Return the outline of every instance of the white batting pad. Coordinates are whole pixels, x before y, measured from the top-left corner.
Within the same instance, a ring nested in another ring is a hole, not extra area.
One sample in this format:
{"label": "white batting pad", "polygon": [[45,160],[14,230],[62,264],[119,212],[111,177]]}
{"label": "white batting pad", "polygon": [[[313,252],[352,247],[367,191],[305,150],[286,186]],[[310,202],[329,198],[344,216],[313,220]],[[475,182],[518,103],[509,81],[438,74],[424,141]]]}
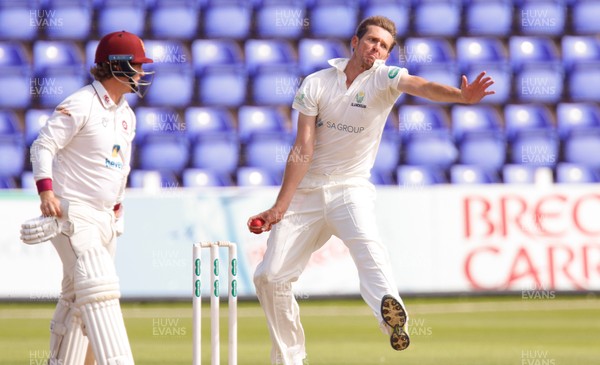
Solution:
{"label": "white batting pad", "polygon": [[82,321],[79,310],[73,306],[73,303],[60,299],[51,322],[50,351],[50,357],[48,360],[48,365],[83,364],[85,359],[88,346],[88,339],[82,334]]}
{"label": "white batting pad", "polygon": [[78,258],[75,270],[74,282],[76,294],[75,304],[80,309],[86,332],[90,342],[91,342],[98,365],[133,365],[134,363],[118,299],[120,295],[118,281],[113,261],[106,249],[101,247],[89,249]]}

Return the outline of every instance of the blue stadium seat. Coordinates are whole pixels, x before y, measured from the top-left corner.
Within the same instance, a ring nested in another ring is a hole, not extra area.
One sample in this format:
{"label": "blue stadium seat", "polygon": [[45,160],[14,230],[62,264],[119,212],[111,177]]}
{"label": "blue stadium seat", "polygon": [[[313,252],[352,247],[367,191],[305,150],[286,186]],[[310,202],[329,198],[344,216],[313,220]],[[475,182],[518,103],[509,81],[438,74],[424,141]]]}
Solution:
{"label": "blue stadium seat", "polygon": [[202,104],[212,106],[221,106],[236,107],[245,103],[246,99],[246,89],[248,81],[248,77],[247,72],[244,66],[228,65],[216,65],[214,66],[208,66],[202,74],[197,75],[199,100]]}
{"label": "blue stadium seat", "polygon": [[208,39],[198,39],[193,41],[191,46],[194,69],[197,75],[201,75],[204,71],[206,67],[213,65],[228,65],[243,66],[243,54],[242,49],[239,44],[232,40],[220,39],[216,40]]}
{"label": "blue stadium seat", "polygon": [[331,39],[300,39],[298,46],[298,60],[301,71],[303,75],[307,75],[319,70],[330,67],[327,61],[334,58],[340,58],[349,57],[350,53],[346,45],[340,41]]}
{"label": "blue stadium seat", "polygon": [[246,143],[251,139],[254,134],[261,133],[283,133],[288,132],[285,123],[285,116],[280,109],[273,107],[247,106],[241,106],[238,110],[238,131],[241,142]]}
{"label": "blue stadium seat", "polygon": [[503,104],[508,102],[511,100],[512,88],[512,72],[510,66],[506,63],[498,63],[494,64],[475,64],[463,73],[467,76],[469,84],[474,81],[482,71],[486,72],[485,76],[493,78],[494,84],[489,87],[488,91],[494,91],[494,94],[488,95],[479,102],[483,104]]}
{"label": "blue stadium seat", "polygon": [[0,177],[0,189],[17,189],[18,187],[18,185],[16,179],[12,177]]}
{"label": "blue stadium seat", "polygon": [[267,170],[255,167],[240,167],[237,171],[237,178],[236,178],[238,186],[249,187],[272,186],[276,186],[281,184],[282,178],[282,174],[275,174]]}
{"label": "blue stadium seat", "polygon": [[467,165],[477,166],[489,170],[497,171],[502,167],[505,162],[506,156],[506,143],[504,137],[501,133],[488,131],[482,132],[475,134],[467,134],[458,145],[459,151],[459,163]]}
{"label": "blue stadium seat", "polygon": [[[400,52],[400,59],[403,67],[408,68],[409,73],[419,76],[431,81],[458,87],[460,86],[460,75],[453,48],[449,41],[442,38],[432,38],[407,38],[403,48]],[[414,97],[415,102],[431,102],[427,99]]]}
{"label": "blue stadium seat", "polygon": [[184,135],[186,132],[186,123],[179,113],[174,108],[166,107],[139,107],[135,109],[136,119],[136,138],[135,140],[137,144],[143,144],[146,138],[147,137],[152,135],[171,134],[180,134]]}
{"label": "blue stadium seat", "polygon": [[594,103],[560,103],[557,108],[557,126],[560,137],[563,143],[564,159],[567,162],[582,164],[595,168],[600,167],[600,107]]}
{"label": "blue stadium seat", "polygon": [[205,38],[219,38],[242,39],[247,38],[250,34],[252,11],[251,5],[249,1],[239,0],[211,0],[209,4],[205,9],[204,14],[204,32]]}
{"label": "blue stadium seat", "polygon": [[36,41],[33,46],[33,55],[34,77],[31,81],[30,86],[30,91],[33,98],[38,98],[39,102],[42,107],[54,107],[69,95],[83,87],[88,79],[87,74],[83,68],[84,63],[82,55],[79,49],[75,43],[64,41]]}
{"label": "blue stadium seat", "polygon": [[189,139],[193,140],[197,135],[205,133],[222,132],[235,132],[233,117],[230,112],[225,108],[213,107],[190,107],[185,110],[185,115],[186,133]]}
{"label": "blue stadium seat", "polygon": [[251,79],[251,83],[253,100],[257,105],[291,105],[297,90],[300,85],[301,79],[300,73],[296,67],[281,65],[274,66],[270,65],[266,65],[258,68],[256,72]]}
{"label": "blue stadium seat", "polygon": [[155,71],[154,79],[145,97],[147,104],[155,106],[168,106],[183,107],[188,105],[192,100],[194,89],[194,73],[190,53],[183,42],[175,41],[161,41],[151,40],[145,42],[148,56],[153,59],[154,63],[148,65],[146,69]]}
{"label": "blue stadium seat", "polygon": [[578,36],[566,35],[562,37],[562,61],[567,73],[571,71],[574,66],[579,63],[594,62],[600,62],[600,39],[594,36]]}
{"label": "blue stadium seat", "polygon": [[406,187],[418,187],[439,184],[444,184],[448,182],[447,179],[442,170],[426,166],[420,166],[402,165],[397,168],[397,184]]}
{"label": "blue stadium seat", "polygon": [[458,37],[456,43],[456,51],[457,61],[463,70],[474,64],[487,64],[504,63],[508,62],[508,52],[500,39],[489,37]]}
{"label": "blue stadium seat", "polygon": [[43,10],[39,7],[37,0],[27,0],[23,1],[4,1],[0,3],[0,24],[3,24],[0,28],[0,39],[7,40],[26,41],[30,41],[37,37],[38,31],[43,25],[44,19],[46,15]]}
{"label": "blue stadium seat", "polygon": [[559,36],[565,33],[567,8],[564,0],[516,0],[516,7],[519,13],[518,20],[518,27],[521,34],[530,35],[540,35]]}
{"label": "blue stadium seat", "polygon": [[508,141],[513,142],[521,133],[530,131],[545,130],[550,130],[554,128],[554,120],[550,111],[547,106],[535,104],[510,104],[505,106],[504,110],[505,120],[505,131]]}
{"label": "blue stadium seat", "polygon": [[257,21],[256,24],[256,30],[260,38],[279,38],[296,39],[300,37],[309,25],[309,21],[307,17],[305,5],[303,0],[269,0],[258,6],[255,12]]}
{"label": "blue stadium seat", "polygon": [[573,0],[571,14],[573,31],[577,34],[587,34],[594,35],[600,33],[600,22],[597,21],[600,19],[600,3],[596,0],[579,0],[574,2]]}
{"label": "blue stadium seat", "polygon": [[547,37],[521,36],[512,36],[509,40],[509,54],[513,69],[518,70],[526,63],[551,63],[560,61],[558,48],[551,38]]}
{"label": "blue stadium seat", "polygon": [[21,175],[20,184],[21,185],[21,189],[24,190],[33,192],[37,192],[37,188],[35,182],[32,171],[23,171]]}
{"label": "blue stadium seat", "polygon": [[434,130],[448,130],[450,124],[450,120],[447,114],[443,108],[437,105],[403,105],[398,108],[398,116],[400,135],[403,143],[407,142],[413,135],[426,134]]}
{"label": "blue stadium seat", "polygon": [[47,0],[47,7],[45,10],[45,26],[41,28],[45,30],[47,37],[51,39],[80,40],[86,40],[89,36],[91,31],[93,11],[92,5],[89,0]]}
{"label": "blue stadium seat", "polygon": [[550,38],[540,37],[527,37],[515,36],[510,38],[509,45],[510,55],[514,73],[515,93],[519,101],[528,102],[533,102],[552,103],[557,102],[561,99],[563,91],[564,74],[557,47]]}
{"label": "blue stadium seat", "polygon": [[514,75],[515,94],[519,101],[526,102],[555,103],[559,102],[562,98],[564,83],[564,74],[562,66],[558,63],[550,64],[527,64],[518,72]]}
{"label": "blue stadium seat", "polygon": [[222,175],[231,174],[235,171],[239,163],[240,153],[240,146],[238,138],[236,134],[232,132],[212,132],[206,133],[198,134],[192,143],[192,156],[191,167],[209,170]]}
{"label": "blue stadium seat", "polygon": [[559,144],[558,135],[554,127],[553,119],[547,107],[540,105],[529,104],[521,105],[512,104],[505,107],[505,128],[507,137],[510,147],[511,162],[514,163],[527,165],[552,167],[558,162],[559,152]]}
{"label": "blue stadium seat", "polygon": [[135,169],[130,172],[128,182],[130,188],[140,188],[151,193],[159,193],[162,189],[177,188],[180,186],[177,178],[173,173],[168,171],[146,170],[141,170]]}
{"label": "blue stadium seat", "polygon": [[454,63],[456,59],[455,53],[453,47],[449,41],[443,38],[427,37],[410,37],[405,40],[400,56],[400,59],[406,67],[410,67],[416,65],[439,64],[444,63]]}
{"label": "blue stadium seat", "polygon": [[449,131],[447,130],[433,130],[426,133],[416,133],[407,141],[404,148],[405,162],[410,165],[424,165],[443,169],[447,169],[457,160],[458,152]]}
{"label": "blue stadium seat", "polygon": [[557,121],[557,127],[561,140],[565,140],[570,137],[573,132],[578,131],[584,132],[590,129],[600,128],[600,107],[594,103],[559,103],[556,111]]}
{"label": "blue stadium seat", "polygon": [[490,132],[497,133],[502,133],[501,131],[502,117],[495,108],[485,105],[456,105],[452,107],[451,115],[452,117],[452,129],[453,135],[457,142],[461,142],[468,134],[476,135],[483,132],[484,133]]}
{"label": "blue stadium seat", "polygon": [[465,21],[466,33],[470,35],[484,35],[503,36],[511,33],[513,18],[513,7],[512,0],[465,0]]}
{"label": "blue stadium seat", "polygon": [[452,109],[452,132],[460,152],[459,163],[466,165],[474,165],[483,167],[489,170],[497,170],[501,168],[505,161],[506,151],[506,145],[504,135],[500,129],[500,116],[495,109],[484,105],[471,106],[457,105]]}
{"label": "blue stadium seat", "polygon": [[578,62],[572,67],[568,73],[568,83],[569,95],[571,99],[576,102],[600,102],[600,94],[597,85],[600,85],[600,62]]}
{"label": "blue stadium seat", "polygon": [[317,38],[338,38],[349,39],[353,36],[356,29],[359,12],[358,3],[354,0],[317,0],[310,10],[310,35]]}
{"label": "blue stadium seat", "polygon": [[599,169],[600,167],[600,127],[593,128],[585,128],[574,130],[564,143],[564,161],[574,163],[585,165],[592,168]]}
{"label": "blue stadium seat", "polygon": [[164,134],[158,134],[148,135],[145,139],[142,144],[137,146],[139,157],[139,167],[144,170],[156,170],[176,174],[180,174],[187,165],[189,158],[190,150],[187,138],[181,134]]}
{"label": "blue stadium seat", "polygon": [[[457,64],[424,64],[413,68],[413,71],[409,70],[409,73],[426,79],[426,80],[452,86],[459,88],[461,83],[461,76]],[[427,98],[414,97],[411,99],[418,103],[434,103]]]}
{"label": "blue stadium seat", "polygon": [[0,135],[17,135],[21,133],[19,127],[19,120],[17,115],[14,111],[8,110],[0,110]]}
{"label": "blue stadium seat", "polygon": [[535,175],[536,173],[536,167],[532,166],[517,164],[505,164],[502,169],[502,178],[504,183],[509,184],[531,184],[535,183],[536,179]]}
{"label": "blue stadium seat", "polygon": [[278,133],[274,132],[271,133],[265,132],[253,134],[249,141],[247,142],[244,155],[245,159],[245,166],[256,167],[266,170],[277,176],[283,174],[288,156],[291,150],[293,142],[291,133],[282,132]]}
{"label": "blue stadium seat", "polygon": [[38,137],[39,131],[46,123],[46,122],[53,112],[53,109],[28,109],[25,113],[25,142],[28,146],[32,144],[34,140]]}
{"label": "blue stadium seat", "polygon": [[67,41],[36,41],[33,46],[33,64],[36,71],[42,71],[49,68],[56,67],[81,67],[83,63],[83,58],[79,49],[75,43]]}
{"label": "blue stadium seat", "polygon": [[410,13],[411,7],[410,0],[365,0],[363,6],[362,18],[364,18],[376,15],[383,15],[389,18],[396,24],[397,34],[399,36],[406,34],[409,29],[410,23]]}
{"label": "blue stadium seat", "polygon": [[556,165],[556,183],[577,184],[596,183],[600,182],[600,174],[598,170],[585,165],[573,163],[568,163],[562,162]]}
{"label": "blue stadium seat", "polygon": [[144,29],[146,20],[146,10],[144,2],[133,0],[103,0],[102,4],[96,8],[98,32],[98,34],[102,36],[112,32],[125,30],[141,37],[144,33]]}
{"label": "blue stadium seat", "polygon": [[400,161],[400,137],[397,131],[390,131],[392,130],[383,133],[379,148],[371,173],[372,178],[377,180],[373,181],[380,185],[388,185],[395,184],[394,177],[395,174]]}
{"label": "blue stadium seat", "polygon": [[453,184],[486,184],[501,183],[498,173],[494,170],[488,170],[476,165],[469,165],[457,164],[450,167],[450,182]]}
{"label": "blue stadium seat", "polygon": [[161,39],[194,39],[198,30],[198,18],[199,7],[197,1],[193,0],[157,0],[150,12],[150,25],[152,36]]}
{"label": "blue stadium seat", "polygon": [[18,42],[0,42],[0,83],[2,86],[0,89],[0,108],[26,108],[29,104],[31,99],[30,82],[31,84],[32,69],[24,45]]}
{"label": "blue stadium seat", "polygon": [[211,170],[203,169],[186,169],[183,171],[182,178],[183,186],[189,188],[212,187],[232,186],[233,182],[230,176],[218,174]]}
{"label": "blue stadium seat", "polygon": [[264,105],[290,105],[300,82],[300,75],[296,66],[296,62],[292,45],[286,41],[280,40],[257,40],[253,39],[246,41],[245,45],[246,67],[252,78],[251,84],[253,99],[257,104]]}
{"label": "blue stadium seat", "polygon": [[414,31],[421,36],[453,36],[457,35],[460,29],[461,22],[462,0],[422,0],[424,1],[413,2]]}
{"label": "blue stadium seat", "polygon": [[[84,68],[87,72],[88,71],[92,68],[91,67],[95,65],[95,55],[97,47],[99,40],[89,40],[85,45],[85,59]],[[92,76],[90,75],[89,77],[91,81],[92,80]]]}
{"label": "blue stadium seat", "polygon": [[500,39],[495,38],[473,37],[463,37],[457,39],[457,44],[456,48],[457,59],[461,72],[467,76],[469,82],[473,81],[481,71],[486,71],[486,75],[492,77],[495,83],[489,90],[494,90],[495,94],[487,96],[481,101],[484,103],[506,103],[510,98],[512,90],[512,71],[508,61],[507,52]]}
{"label": "blue stadium seat", "polygon": [[0,178],[14,178],[20,175],[24,169],[25,157],[25,153],[26,151],[24,143],[23,136],[19,134],[0,134],[0,156],[3,156],[0,160]]}
{"label": "blue stadium seat", "polygon": [[269,66],[276,65],[290,67],[295,66],[296,62],[293,46],[288,42],[284,40],[250,39],[245,41],[245,64],[250,74],[255,74],[260,66]]}

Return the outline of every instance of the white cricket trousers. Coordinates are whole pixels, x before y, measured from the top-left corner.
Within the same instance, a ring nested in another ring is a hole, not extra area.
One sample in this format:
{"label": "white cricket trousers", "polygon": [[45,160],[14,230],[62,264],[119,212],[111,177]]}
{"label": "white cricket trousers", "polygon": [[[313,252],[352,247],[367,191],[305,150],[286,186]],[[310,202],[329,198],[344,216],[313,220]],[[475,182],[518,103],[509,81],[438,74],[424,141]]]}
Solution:
{"label": "white cricket trousers", "polygon": [[294,365],[301,364],[306,355],[304,332],[300,320],[298,304],[292,291],[292,283],[296,281],[305,268],[313,252],[317,250],[333,235],[341,239],[348,248],[357,268],[360,282],[360,291],[363,298],[373,311],[381,326],[382,320],[380,312],[381,298],[388,293],[399,298],[387,250],[381,242],[375,219],[375,188],[366,178],[341,176],[327,176],[307,174],[300,184],[283,219],[273,227],[267,243],[267,249],[262,261],[257,267],[254,278],[258,298],[265,313],[272,341],[271,362],[275,364]]}
{"label": "white cricket trousers", "polygon": [[[74,315],[80,317],[80,310],[74,305],[77,298],[75,278],[79,258],[87,251],[94,249],[106,250],[107,254],[114,260],[116,248],[116,231],[114,221],[114,213],[109,211],[100,211],[88,206],[61,200],[61,206],[63,215],[59,220],[63,222],[70,221],[73,230],[64,234],[60,234],[51,240],[62,262],[63,268],[63,277],[61,287],[61,293],[53,319],[53,326],[67,326],[73,333],[65,335],[64,338],[53,333],[51,337],[51,352],[58,351],[55,347],[60,348],[61,359],[55,362],[60,365],[64,362],[74,365],[83,365],[81,357],[85,357],[86,348],[88,354],[85,364],[93,363],[91,351],[91,346],[88,346],[88,339],[81,330],[69,327],[68,318]],[[126,348],[129,348],[129,344],[125,343]],[[88,328],[87,333],[91,330],[97,330]],[[122,321],[122,317],[116,319]],[[79,323],[83,324],[79,318]]]}

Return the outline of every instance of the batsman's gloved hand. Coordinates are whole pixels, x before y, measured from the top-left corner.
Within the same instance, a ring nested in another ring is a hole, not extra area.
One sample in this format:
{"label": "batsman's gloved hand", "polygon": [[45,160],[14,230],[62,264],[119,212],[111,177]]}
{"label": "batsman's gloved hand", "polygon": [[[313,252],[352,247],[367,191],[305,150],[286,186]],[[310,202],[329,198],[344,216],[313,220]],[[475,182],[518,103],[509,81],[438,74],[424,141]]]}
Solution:
{"label": "batsman's gloved hand", "polygon": [[41,216],[36,218],[30,219],[24,222],[21,226],[20,235],[21,233],[20,239],[26,244],[35,244],[50,240],[61,233],[61,226],[56,217],[45,217]]}

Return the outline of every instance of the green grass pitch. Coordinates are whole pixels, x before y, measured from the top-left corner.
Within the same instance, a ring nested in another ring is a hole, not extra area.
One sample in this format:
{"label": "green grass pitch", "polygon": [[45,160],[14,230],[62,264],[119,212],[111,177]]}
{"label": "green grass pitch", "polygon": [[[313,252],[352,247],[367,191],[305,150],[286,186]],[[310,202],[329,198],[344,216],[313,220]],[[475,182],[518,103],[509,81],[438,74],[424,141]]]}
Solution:
{"label": "green grass pitch", "polygon": [[[381,333],[373,316],[362,300],[316,300],[303,298],[299,300],[306,336],[309,365],[389,364],[428,365],[586,365],[600,364],[600,300],[592,296],[567,297],[558,293],[546,298],[501,297],[465,298],[409,298],[405,300],[411,317],[411,346],[404,352],[395,352],[390,348],[387,337]],[[191,365],[192,346],[191,331],[191,303],[123,303],[123,310],[136,364]],[[49,323],[54,305],[47,303],[1,303],[0,308],[0,365],[43,364],[48,352]],[[257,302],[245,301],[239,303],[239,365],[269,364],[270,343],[264,316]],[[203,309],[203,363],[210,364],[210,338],[208,302]],[[227,333],[226,302],[221,307],[221,363],[227,363]]]}

